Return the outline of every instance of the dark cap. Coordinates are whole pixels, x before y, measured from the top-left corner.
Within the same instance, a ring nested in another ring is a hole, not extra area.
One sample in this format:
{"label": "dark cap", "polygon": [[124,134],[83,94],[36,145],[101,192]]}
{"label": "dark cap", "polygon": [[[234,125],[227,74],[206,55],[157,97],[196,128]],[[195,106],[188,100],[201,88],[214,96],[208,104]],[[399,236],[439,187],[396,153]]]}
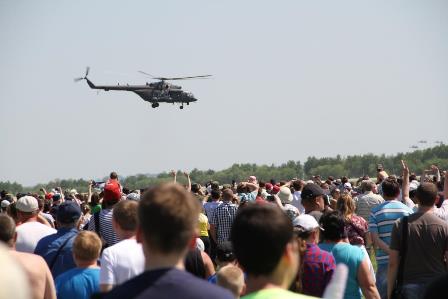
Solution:
{"label": "dark cap", "polygon": [[222,262],[230,262],[235,260],[236,258],[233,251],[232,243],[229,241],[225,241],[217,246],[216,254],[217,259]]}
{"label": "dark cap", "polygon": [[56,218],[58,222],[65,223],[71,223],[75,221],[80,218],[81,214],[81,210],[79,206],[75,202],[71,201],[67,201],[62,203],[58,206]]}
{"label": "dark cap", "polygon": [[321,187],[316,184],[312,183],[309,183],[305,185],[302,191],[301,196],[302,199],[311,199],[321,195],[324,195],[324,193]]}

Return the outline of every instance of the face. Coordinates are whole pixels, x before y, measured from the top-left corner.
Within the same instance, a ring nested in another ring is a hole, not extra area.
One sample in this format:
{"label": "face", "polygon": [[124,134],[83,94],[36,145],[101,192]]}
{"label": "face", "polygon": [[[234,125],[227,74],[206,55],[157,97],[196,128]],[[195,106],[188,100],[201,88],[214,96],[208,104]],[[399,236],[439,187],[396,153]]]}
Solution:
{"label": "face", "polygon": [[316,204],[318,207],[318,209],[316,210],[323,211],[324,209],[324,200],[322,195],[317,197],[316,198]]}

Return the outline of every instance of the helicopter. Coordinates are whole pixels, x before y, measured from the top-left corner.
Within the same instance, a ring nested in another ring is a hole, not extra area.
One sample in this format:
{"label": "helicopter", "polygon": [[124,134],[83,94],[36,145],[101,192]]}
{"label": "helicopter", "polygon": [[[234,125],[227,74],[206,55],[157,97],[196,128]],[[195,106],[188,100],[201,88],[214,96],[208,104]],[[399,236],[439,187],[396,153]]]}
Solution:
{"label": "helicopter", "polygon": [[419,141],[418,142],[418,143],[425,144],[428,142],[425,140],[421,140]]}
{"label": "helicopter", "polygon": [[130,84],[122,85],[96,85],[87,78],[91,67],[87,67],[84,77],[73,79],[76,83],[85,79],[90,88],[95,89],[109,91],[109,90],[128,91],[134,92],[144,100],[151,103],[152,108],[156,108],[159,107],[160,103],[171,103],[173,104],[180,103],[180,109],[184,109],[184,104],[190,105],[189,104],[198,100],[191,92],[183,91],[181,86],[179,86],[166,82],[167,81],[195,79],[205,79],[212,76],[210,75],[191,76],[170,78],[164,77],[155,77],[142,71],[138,71],[141,73],[151,77],[152,79],[159,80],[158,82],[147,83],[144,85],[128,85]]}
{"label": "helicopter", "polygon": [[415,149],[419,148],[418,147],[417,145],[413,145],[411,146],[410,147],[410,148]]}

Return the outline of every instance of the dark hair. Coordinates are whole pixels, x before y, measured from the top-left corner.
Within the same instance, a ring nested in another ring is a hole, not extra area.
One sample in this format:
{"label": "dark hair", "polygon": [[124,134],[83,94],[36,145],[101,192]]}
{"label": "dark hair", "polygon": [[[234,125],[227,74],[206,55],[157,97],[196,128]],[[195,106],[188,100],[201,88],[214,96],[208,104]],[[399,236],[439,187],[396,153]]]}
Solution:
{"label": "dark hair", "polygon": [[390,198],[394,198],[398,196],[400,192],[400,186],[396,179],[392,177],[387,177],[389,178],[384,179],[381,185],[382,189],[383,195]]}
{"label": "dark hair", "polygon": [[263,205],[253,204],[239,210],[232,226],[231,233],[231,239],[236,257],[241,265],[247,273],[255,275],[269,275],[275,270],[282,256],[286,246],[293,238],[293,227],[291,221],[281,209],[276,206],[267,204]]}
{"label": "dark hair", "polygon": [[123,200],[114,206],[113,213],[113,219],[120,227],[122,229],[126,231],[135,231],[137,228],[138,217],[137,214],[138,206],[138,202],[131,200]]}
{"label": "dark hair", "polygon": [[193,183],[191,186],[191,192],[196,193],[198,193],[200,190],[200,185],[196,183]]}
{"label": "dark hair", "polygon": [[409,177],[409,181],[417,180],[417,177],[415,173],[412,173]]}
{"label": "dark hair", "polygon": [[344,175],[341,179],[341,183],[343,184],[348,182],[348,178],[345,176]]}
{"label": "dark hair", "polygon": [[200,205],[193,195],[180,185],[172,183],[167,183],[154,187],[143,193],[138,209],[138,214],[139,226],[143,232],[145,241],[150,248],[165,253],[179,253],[185,250],[189,242],[194,235],[200,211]]}
{"label": "dark hair", "polygon": [[338,211],[334,211],[323,214],[320,220],[320,224],[323,229],[322,234],[324,239],[330,241],[338,241],[346,237],[345,227],[345,223],[343,215]]}
{"label": "dark hair", "polygon": [[211,198],[214,199],[219,199],[221,196],[221,191],[219,190],[212,189],[211,192]]}
{"label": "dark hair", "polygon": [[436,186],[432,183],[426,182],[424,182],[419,185],[417,189],[415,195],[418,200],[419,204],[423,206],[433,206],[436,200],[438,195],[438,191]]}
{"label": "dark hair", "polygon": [[295,191],[299,191],[303,188],[303,184],[301,180],[296,180],[292,182],[292,185]]}
{"label": "dark hair", "polygon": [[52,199],[45,199],[44,201],[43,212],[45,213],[49,213],[51,209],[52,203]]}
{"label": "dark hair", "polygon": [[216,258],[221,262],[232,262],[236,260],[236,258],[234,254],[232,245],[230,241],[226,241],[222,243],[217,245],[216,252]]}
{"label": "dark hair", "polygon": [[9,216],[5,214],[0,214],[0,241],[2,241],[6,243],[10,241],[10,240],[14,238],[16,226],[14,220]]}
{"label": "dark hair", "polygon": [[110,179],[118,179],[118,176],[116,172],[111,172],[110,175]]}

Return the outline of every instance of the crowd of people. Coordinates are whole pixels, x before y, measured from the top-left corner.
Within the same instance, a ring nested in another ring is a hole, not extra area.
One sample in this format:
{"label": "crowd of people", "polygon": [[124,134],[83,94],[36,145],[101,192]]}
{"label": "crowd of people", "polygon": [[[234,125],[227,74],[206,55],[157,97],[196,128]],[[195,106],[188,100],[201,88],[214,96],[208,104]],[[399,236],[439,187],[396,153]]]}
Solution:
{"label": "crowd of people", "polygon": [[403,160],[401,176],[390,176],[380,167],[375,180],[366,176],[355,179],[313,176],[308,181],[294,178],[289,181],[258,181],[254,175],[242,182],[227,184],[211,181],[205,184],[192,183],[187,172],[188,185],[177,184],[176,172],[172,171],[174,181],[145,189],[130,190],[120,184],[117,173],[112,172],[108,180],[100,184],[91,181],[86,194],[58,187],[49,191],[42,189],[37,193],[13,194],[1,191],[0,238],[0,258],[4,278],[14,274],[15,279],[1,279],[0,297],[60,299],[81,298],[242,298],[253,299],[276,298],[379,298],[384,299],[407,298],[448,298],[445,285],[448,281],[448,174],[434,166],[419,177],[409,171]]}

